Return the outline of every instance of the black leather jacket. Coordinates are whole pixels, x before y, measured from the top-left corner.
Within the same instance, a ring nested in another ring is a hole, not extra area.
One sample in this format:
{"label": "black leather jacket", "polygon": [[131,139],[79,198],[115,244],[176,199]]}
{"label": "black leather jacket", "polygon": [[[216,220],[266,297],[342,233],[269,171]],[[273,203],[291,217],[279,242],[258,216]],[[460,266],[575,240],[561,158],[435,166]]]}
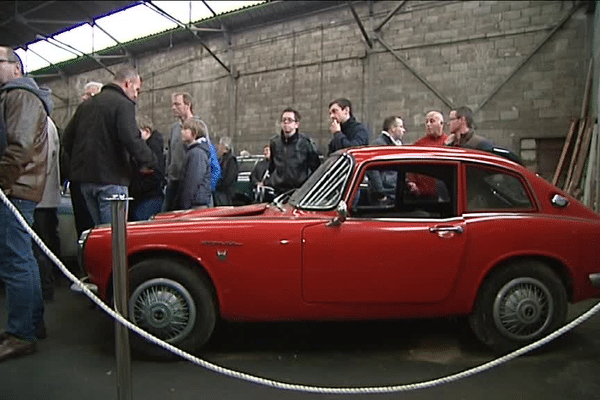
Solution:
{"label": "black leather jacket", "polygon": [[280,134],[273,137],[270,142],[270,147],[271,155],[269,167],[269,178],[265,181],[265,185],[272,186],[277,194],[283,193],[291,189],[298,188],[307,180],[310,175],[320,164],[320,160],[318,154],[314,145],[310,139],[299,131],[287,139],[282,131]]}
{"label": "black leather jacket", "polygon": [[135,117],[135,103],[126,96],[120,86],[111,83],[103,86],[102,92],[80,104],[64,132],[63,144],[65,154],[69,160],[69,179],[73,181],[104,184],[111,184],[129,186],[133,174],[131,157],[139,168],[144,168],[155,170],[157,162],[151,150],[140,136]]}

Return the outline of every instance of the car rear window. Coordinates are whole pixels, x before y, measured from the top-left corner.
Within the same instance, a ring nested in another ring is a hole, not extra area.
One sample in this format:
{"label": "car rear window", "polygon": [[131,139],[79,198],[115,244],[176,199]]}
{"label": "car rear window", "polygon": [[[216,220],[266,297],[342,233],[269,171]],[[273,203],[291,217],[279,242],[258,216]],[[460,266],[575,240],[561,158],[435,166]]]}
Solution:
{"label": "car rear window", "polygon": [[467,183],[466,181],[467,210],[469,212],[509,210],[513,211],[516,209],[529,210],[533,209],[533,204],[522,181],[517,176],[498,170],[472,165],[468,165],[466,169]]}

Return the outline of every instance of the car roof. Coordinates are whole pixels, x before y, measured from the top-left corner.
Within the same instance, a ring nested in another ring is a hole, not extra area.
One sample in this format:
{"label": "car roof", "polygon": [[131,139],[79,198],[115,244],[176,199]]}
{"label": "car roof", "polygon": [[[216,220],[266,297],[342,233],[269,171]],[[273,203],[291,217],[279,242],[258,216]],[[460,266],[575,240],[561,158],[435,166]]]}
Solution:
{"label": "car roof", "polygon": [[341,151],[354,157],[357,162],[382,160],[402,158],[407,159],[438,159],[482,162],[512,168],[523,168],[518,164],[508,159],[488,152],[464,148],[452,147],[424,147],[409,145],[401,146],[368,146],[347,148]]}

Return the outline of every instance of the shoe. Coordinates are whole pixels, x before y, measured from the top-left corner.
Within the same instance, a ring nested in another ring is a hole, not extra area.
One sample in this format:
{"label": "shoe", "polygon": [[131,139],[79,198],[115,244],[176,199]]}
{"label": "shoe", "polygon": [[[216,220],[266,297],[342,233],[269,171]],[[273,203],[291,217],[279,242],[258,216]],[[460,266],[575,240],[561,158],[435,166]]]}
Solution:
{"label": "shoe", "polygon": [[37,351],[37,342],[31,342],[19,339],[7,333],[7,337],[0,343],[0,362],[13,358],[15,358],[31,354]]}
{"label": "shoe", "polygon": [[[44,322],[41,323],[41,324],[36,327],[36,330],[35,335],[37,339],[44,339],[48,336],[47,335],[46,327]],[[7,338],[11,335],[5,331],[1,332],[0,333],[0,343],[1,343]]]}
{"label": "shoe", "polygon": [[47,337],[47,333],[46,328],[44,321],[42,321],[36,328],[35,335],[37,339],[44,339]]}

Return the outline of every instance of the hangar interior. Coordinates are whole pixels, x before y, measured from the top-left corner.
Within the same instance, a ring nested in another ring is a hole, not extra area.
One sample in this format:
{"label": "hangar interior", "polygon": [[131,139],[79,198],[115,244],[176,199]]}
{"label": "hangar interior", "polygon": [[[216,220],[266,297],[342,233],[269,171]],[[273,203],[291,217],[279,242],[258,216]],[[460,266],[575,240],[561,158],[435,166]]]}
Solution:
{"label": "hangar interior", "polygon": [[[123,42],[105,50],[89,53],[30,72],[39,83],[52,89],[56,106],[54,118],[59,126],[64,127],[77,106],[81,89],[88,80],[109,81],[119,63],[134,63],[145,80],[138,111],[151,116],[156,124],[167,136],[171,122],[169,95],[175,91],[189,91],[196,100],[198,113],[207,121],[214,136],[232,136],[237,151],[244,149],[256,154],[276,131],[280,110],[291,104],[303,113],[302,131],[308,131],[323,152],[330,135],[327,129],[327,105],[334,97],[348,97],[353,101],[355,115],[370,127],[373,139],[379,132],[382,119],[395,113],[403,117],[408,130],[405,143],[411,143],[423,134],[423,116],[432,108],[447,114],[454,106],[467,105],[474,109],[479,133],[519,153],[529,168],[584,199],[597,210],[598,189],[597,154],[600,141],[596,140],[598,107],[598,15],[595,1],[269,1],[230,12],[213,12],[211,16],[192,23],[177,20],[152,1],[7,1],[0,4],[0,28],[5,45],[28,50],[37,41],[53,42],[53,36],[85,23],[94,26],[98,18],[139,5],[177,23],[177,27],[145,38]],[[212,11],[215,1],[189,2],[201,3]]]}

